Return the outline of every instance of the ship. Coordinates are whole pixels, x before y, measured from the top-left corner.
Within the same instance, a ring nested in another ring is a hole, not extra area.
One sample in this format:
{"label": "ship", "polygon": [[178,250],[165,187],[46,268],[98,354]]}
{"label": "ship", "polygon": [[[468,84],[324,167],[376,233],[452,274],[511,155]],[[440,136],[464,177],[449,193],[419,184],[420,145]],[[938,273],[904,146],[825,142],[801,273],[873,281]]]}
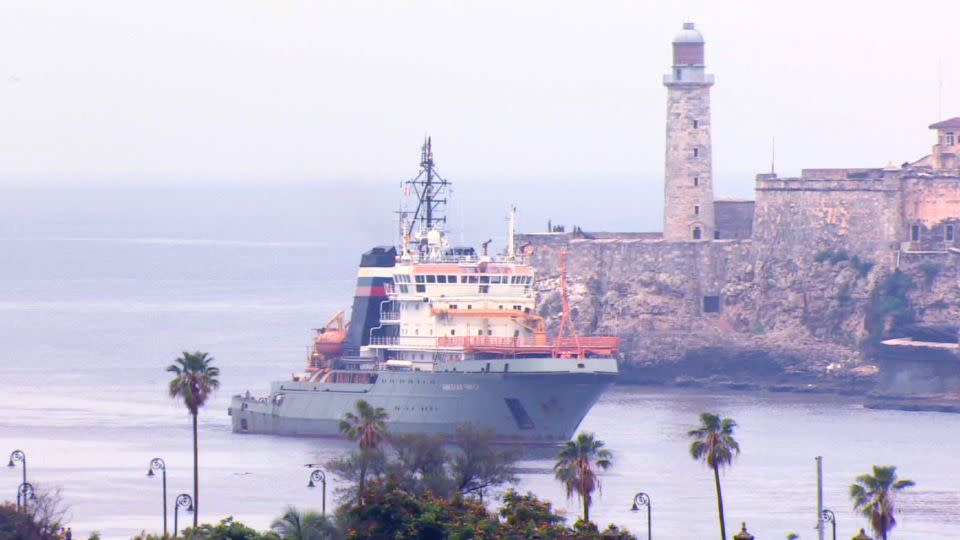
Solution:
{"label": "ship", "polygon": [[400,213],[397,245],[375,247],[361,255],[350,321],[340,312],[316,332],[304,372],[271,384],[269,395],[258,397],[247,394],[232,396],[229,412],[234,433],[300,436],[340,436],[340,421],[363,400],[386,411],[389,433],[423,433],[452,437],[462,425],[491,431],[497,441],[551,444],[569,440],[604,391],[614,383],[618,373],[618,338],[611,336],[580,336],[575,330],[567,300],[565,254],[559,260],[563,311],[556,335],[548,335],[545,318],[537,311],[533,268],[528,262],[531,253],[514,245],[515,210],[510,213],[506,246],[501,254],[489,255],[489,240],[480,249],[452,245],[447,239],[445,209],[451,184],[435,168],[431,139],[427,137],[420,149],[420,173],[403,184],[410,206]]}

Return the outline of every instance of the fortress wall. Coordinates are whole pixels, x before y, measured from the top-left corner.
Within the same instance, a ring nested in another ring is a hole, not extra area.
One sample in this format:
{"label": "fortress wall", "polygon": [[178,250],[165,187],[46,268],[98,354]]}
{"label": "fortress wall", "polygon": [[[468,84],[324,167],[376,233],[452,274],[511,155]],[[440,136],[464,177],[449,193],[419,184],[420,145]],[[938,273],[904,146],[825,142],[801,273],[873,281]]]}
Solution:
{"label": "fortress wall", "polygon": [[835,173],[829,178],[774,178],[763,176],[757,179],[754,236],[758,258],[810,259],[823,250],[843,250],[875,262],[889,263],[901,240],[901,194],[899,178],[895,175],[857,179],[847,177],[839,178],[839,173]]}
{"label": "fortress wall", "polygon": [[624,354],[634,362],[677,361],[691,348],[729,345],[728,333],[735,328],[742,330],[749,327],[750,321],[743,319],[738,305],[753,279],[750,241],[668,242],[653,240],[608,239],[604,240],[578,239],[568,234],[565,243],[556,235],[518,234],[516,241],[532,248],[531,262],[537,270],[538,303],[551,328],[556,328],[561,310],[561,298],[559,285],[561,250],[567,249],[568,290],[575,323],[580,332],[618,335],[622,338]]}
{"label": "fortress wall", "polygon": [[718,199],[714,201],[716,226],[720,239],[752,239],[755,201],[747,200]]}

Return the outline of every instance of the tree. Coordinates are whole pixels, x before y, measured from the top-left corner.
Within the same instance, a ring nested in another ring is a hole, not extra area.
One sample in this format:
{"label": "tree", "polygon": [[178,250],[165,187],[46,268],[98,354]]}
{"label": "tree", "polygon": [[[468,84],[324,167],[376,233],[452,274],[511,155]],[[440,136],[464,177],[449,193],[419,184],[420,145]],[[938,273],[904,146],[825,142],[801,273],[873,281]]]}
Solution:
{"label": "tree", "polygon": [[360,470],[358,486],[358,504],[362,507],[368,461],[371,453],[377,449],[384,439],[386,434],[386,421],[389,415],[382,407],[374,407],[364,400],[358,400],[355,406],[356,414],[349,412],[345,413],[344,418],[340,423],[340,431],[351,440],[358,442],[360,450]]}
{"label": "tree", "polygon": [[581,432],[575,440],[567,442],[558,455],[558,460],[554,467],[555,478],[564,484],[568,498],[572,497],[575,492],[582,501],[583,511],[583,521],[589,521],[589,509],[591,505],[594,491],[601,491],[601,485],[599,475],[599,471],[609,469],[612,465],[612,453],[604,447],[604,443],[594,437],[593,433]]}
{"label": "tree", "polygon": [[[236,521],[231,516],[221,520],[217,525],[203,524],[197,527],[188,528],[182,532],[182,540],[282,540],[275,532],[269,531],[262,533],[240,522]],[[154,535],[139,535],[132,540],[170,540],[167,536],[161,537]]]}
{"label": "tree", "polygon": [[688,436],[694,439],[690,447],[690,454],[694,460],[705,462],[714,472],[715,484],[717,495],[721,540],[726,540],[722,493],[719,475],[719,471],[722,467],[731,465],[734,457],[740,453],[739,445],[732,435],[737,424],[731,418],[722,418],[718,415],[705,412],[700,415],[701,423],[699,427],[688,432]]}
{"label": "tree", "polygon": [[889,532],[896,526],[895,513],[896,507],[895,502],[896,494],[904,489],[916,485],[912,480],[897,480],[896,466],[873,466],[873,474],[865,474],[857,477],[855,483],[850,486],[850,496],[853,501],[853,508],[867,518],[875,534],[886,540]]}
{"label": "tree", "polygon": [[444,447],[444,438],[440,435],[431,435],[420,433],[407,434],[390,436],[390,445],[395,452],[396,460],[387,466],[387,475],[394,479],[406,491],[418,495],[428,492],[438,496],[446,497],[453,493],[453,483],[447,474],[447,464],[449,457]]}
{"label": "tree", "polygon": [[193,526],[197,527],[199,511],[198,466],[198,417],[199,409],[205,404],[209,397],[219,386],[219,369],[211,364],[215,359],[204,352],[197,351],[192,353],[184,351],[167,370],[175,375],[169,385],[169,393],[172,398],[181,400],[187,408],[192,417],[193,443],[193,489]]}
{"label": "tree", "polygon": [[328,540],[335,537],[336,531],[332,524],[324,516],[312,511],[301,511],[292,506],[287,508],[284,514],[271,523],[271,530],[277,534],[281,540]]}
{"label": "tree", "polygon": [[493,443],[495,435],[492,429],[479,429],[469,424],[458,426],[452,443],[459,451],[450,462],[451,475],[459,492],[463,494],[476,493],[482,503],[484,492],[488,488],[516,481],[514,462],[517,460],[515,451],[497,449]]}

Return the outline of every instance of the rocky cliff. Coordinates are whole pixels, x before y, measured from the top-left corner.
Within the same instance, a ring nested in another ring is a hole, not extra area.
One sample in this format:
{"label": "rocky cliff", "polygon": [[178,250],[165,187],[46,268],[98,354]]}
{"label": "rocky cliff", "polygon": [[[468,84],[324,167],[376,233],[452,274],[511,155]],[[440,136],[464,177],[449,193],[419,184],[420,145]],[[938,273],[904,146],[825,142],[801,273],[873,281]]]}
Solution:
{"label": "rocky cliff", "polygon": [[537,286],[542,313],[555,326],[560,313],[559,270],[562,250],[567,253],[569,297],[576,327],[585,334],[609,334],[621,336],[624,380],[636,382],[665,382],[794,390],[841,389],[867,390],[876,375],[875,357],[881,339],[896,334],[897,328],[916,321],[937,324],[960,320],[960,291],[957,287],[957,254],[891,254],[881,244],[864,246],[862,253],[847,251],[843,245],[835,249],[770,250],[756,241],[673,242],[645,239],[593,239],[564,234],[517,235],[518,244],[526,247],[538,272]]}

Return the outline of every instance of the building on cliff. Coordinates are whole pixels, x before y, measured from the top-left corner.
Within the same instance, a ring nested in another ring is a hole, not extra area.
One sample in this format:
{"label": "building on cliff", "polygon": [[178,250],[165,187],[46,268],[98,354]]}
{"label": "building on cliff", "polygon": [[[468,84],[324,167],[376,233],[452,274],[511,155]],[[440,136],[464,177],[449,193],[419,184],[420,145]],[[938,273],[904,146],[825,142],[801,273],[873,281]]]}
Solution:
{"label": "building on cliff", "polygon": [[883,277],[897,270],[912,274],[914,286],[905,300],[921,322],[940,323],[960,318],[960,293],[956,289],[960,256],[960,117],[931,124],[937,138],[930,154],[912,162],[873,168],[804,169],[799,177],[783,178],[772,172],[755,176],[755,200],[714,199],[709,92],[714,78],[706,72],[703,35],[688,22],[674,39],[672,71],[664,78],[667,94],[664,232],[586,232],[517,234],[517,244],[528,247],[542,278],[542,294],[553,295],[560,249],[567,250],[577,322],[585,331],[618,333],[623,340],[626,357],[640,363],[661,363],[697,356],[698,352],[736,349],[804,359],[795,369],[824,373],[828,366],[857,366],[863,359],[863,343],[878,330],[872,316],[876,295],[884,292]]}

